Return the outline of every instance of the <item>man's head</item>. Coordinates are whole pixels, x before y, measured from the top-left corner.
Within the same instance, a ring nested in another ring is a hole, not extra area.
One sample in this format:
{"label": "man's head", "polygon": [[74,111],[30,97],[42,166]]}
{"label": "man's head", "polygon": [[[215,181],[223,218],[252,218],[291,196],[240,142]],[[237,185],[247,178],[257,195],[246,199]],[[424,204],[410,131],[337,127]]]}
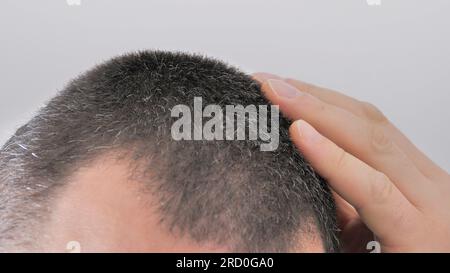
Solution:
{"label": "man's head", "polygon": [[[288,121],[281,117],[279,121],[279,146],[273,151],[260,151],[260,140],[174,140],[170,132],[175,119],[171,115],[171,109],[180,104],[192,106],[195,97],[202,98],[203,105],[268,105],[259,90],[259,84],[243,73],[218,61],[198,56],[176,53],[147,51],[115,58],[97,67],[74,80],[42,109],[5,144],[0,153],[0,250],[63,251],[68,241],[78,241],[83,251],[284,251],[337,251],[335,209],[331,194],[324,181],[316,174],[295,149],[288,138]],[[256,122],[249,114],[246,125]]]}

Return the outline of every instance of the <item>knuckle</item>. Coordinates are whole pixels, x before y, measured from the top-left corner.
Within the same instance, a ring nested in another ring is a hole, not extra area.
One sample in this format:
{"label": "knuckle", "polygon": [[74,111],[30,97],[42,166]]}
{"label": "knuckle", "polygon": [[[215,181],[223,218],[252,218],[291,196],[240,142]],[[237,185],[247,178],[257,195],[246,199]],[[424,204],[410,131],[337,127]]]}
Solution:
{"label": "knuckle", "polygon": [[378,204],[387,202],[391,196],[393,192],[394,188],[393,184],[386,175],[380,172],[376,171],[375,171],[371,173],[370,184],[370,193],[372,197],[374,203],[378,203]]}
{"label": "knuckle", "polygon": [[385,126],[377,124],[373,125],[370,125],[370,133],[369,140],[373,151],[378,152],[388,152],[392,149],[393,143],[393,142],[388,135],[386,131]]}
{"label": "knuckle", "polygon": [[361,102],[361,111],[363,114],[363,115],[367,120],[378,123],[384,123],[388,121],[384,114],[375,106],[373,104],[366,102]]}

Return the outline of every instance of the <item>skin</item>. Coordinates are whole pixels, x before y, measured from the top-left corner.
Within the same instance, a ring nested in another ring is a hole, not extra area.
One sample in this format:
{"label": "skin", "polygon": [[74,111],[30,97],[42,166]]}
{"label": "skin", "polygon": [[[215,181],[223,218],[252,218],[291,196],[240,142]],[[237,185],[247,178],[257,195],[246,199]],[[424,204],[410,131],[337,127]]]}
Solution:
{"label": "skin", "polygon": [[126,160],[117,160],[113,154],[106,154],[98,158],[87,166],[79,169],[70,177],[68,185],[57,195],[48,227],[47,239],[44,248],[44,252],[65,252],[68,242],[75,241],[80,243],[81,252],[219,252],[226,251],[225,247],[207,243],[200,244],[191,239],[176,232],[171,232],[160,223],[160,218],[155,207],[157,201],[152,195],[141,188],[142,182],[130,175],[130,163]]}
{"label": "skin", "polygon": [[[104,154],[86,166],[79,169],[69,177],[68,185],[56,195],[50,219],[46,227],[46,232],[41,237],[40,247],[35,251],[54,252],[199,252],[232,252],[231,248],[226,245],[218,245],[212,242],[197,242],[185,234],[181,234],[175,230],[171,231],[160,221],[161,217],[155,205],[159,202],[157,196],[142,188],[143,182],[130,175],[130,161],[125,158],[118,159],[114,154]],[[313,232],[299,241],[298,246],[294,251],[301,252],[323,252],[322,242],[317,232]],[[72,248],[69,242],[78,241],[80,249]]]}
{"label": "skin", "polygon": [[291,137],[296,146],[322,176],[326,178],[334,193],[338,209],[339,224],[342,231],[341,238],[345,251],[356,252],[364,250],[367,242],[373,240],[373,234],[381,245],[381,252],[450,252],[450,175],[434,163],[423,153],[404,135],[374,106],[347,96],[335,91],[292,79],[288,79],[266,73],[255,73],[254,78],[261,82],[264,95],[274,104],[279,105],[281,112],[294,121],[290,128]]}

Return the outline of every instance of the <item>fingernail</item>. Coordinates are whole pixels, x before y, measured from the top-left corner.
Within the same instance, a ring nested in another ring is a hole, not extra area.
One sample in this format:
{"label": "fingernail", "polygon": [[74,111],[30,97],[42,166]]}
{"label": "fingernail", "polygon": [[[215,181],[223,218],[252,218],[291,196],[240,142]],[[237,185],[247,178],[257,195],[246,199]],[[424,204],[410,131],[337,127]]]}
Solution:
{"label": "fingernail", "polygon": [[282,78],[276,75],[268,73],[263,72],[253,73],[252,76],[253,78],[261,83],[270,79],[277,79],[281,80]]}
{"label": "fingernail", "polygon": [[295,122],[296,129],[299,136],[309,142],[318,139],[320,136],[320,134],[310,125],[306,122],[302,120],[300,120]]}
{"label": "fingernail", "polygon": [[268,82],[269,86],[273,92],[275,92],[278,96],[286,98],[294,98],[299,96],[303,94],[303,93],[296,88],[289,84],[283,81],[274,79],[269,79]]}

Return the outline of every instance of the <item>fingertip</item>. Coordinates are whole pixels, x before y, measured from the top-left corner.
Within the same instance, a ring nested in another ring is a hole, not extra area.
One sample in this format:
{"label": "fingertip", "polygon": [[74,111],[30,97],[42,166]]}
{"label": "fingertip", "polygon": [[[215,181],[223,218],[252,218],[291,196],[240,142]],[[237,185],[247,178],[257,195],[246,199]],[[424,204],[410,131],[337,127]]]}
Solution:
{"label": "fingertip", "polygon": [[291,131],[296,137],[304,142],[314,142],[319,139],[321,135],[313,128],[310,124],[303,120],[297,120],[292,124],[290,129]]}
{"label": "fingertip", "polygon": [[284,80],[288,83],[292,85],[296,86],[303,89],[309,89],[315,85],[296,79],[292,78],[285,78]]}
{"label": "fingertip", "polygon": [[260,88],[262,93],[271,103],[278,104],[278,97],[271,87],[269,80],[266,80],[261,83],[261,87]]}
{"label": "fingertip", "polygon": [[268,80],[271,79],[277,79],[281,80],[282,79],[281,77],[274,74],[263,72],[256,72],[258,73],[254,73],[251,75],[253,79],[261,83],[263,83]]}
{"label": "fingertip", "polygon": [[296,120],[290,125],[289,130],[291,137],[300,138],[301,136],[301,131],[300,131],[302,120]]}
{"label": "fingertip", "polygon": [[277,95],[277,97],[278,97],[284,100],[291,100],[301,96],[305,94],[293,86],[281,80],[273,79],[271,79],[267,81],[267,83],[271,91]]}
{"label": "fingertip", "polygon": [[301,120],[297,120],[293,122],[289,128],[289,133],[292,140],[295,145],[298,149],[303,151],[305,145],[303,137],[303,129],[305,121]]}

